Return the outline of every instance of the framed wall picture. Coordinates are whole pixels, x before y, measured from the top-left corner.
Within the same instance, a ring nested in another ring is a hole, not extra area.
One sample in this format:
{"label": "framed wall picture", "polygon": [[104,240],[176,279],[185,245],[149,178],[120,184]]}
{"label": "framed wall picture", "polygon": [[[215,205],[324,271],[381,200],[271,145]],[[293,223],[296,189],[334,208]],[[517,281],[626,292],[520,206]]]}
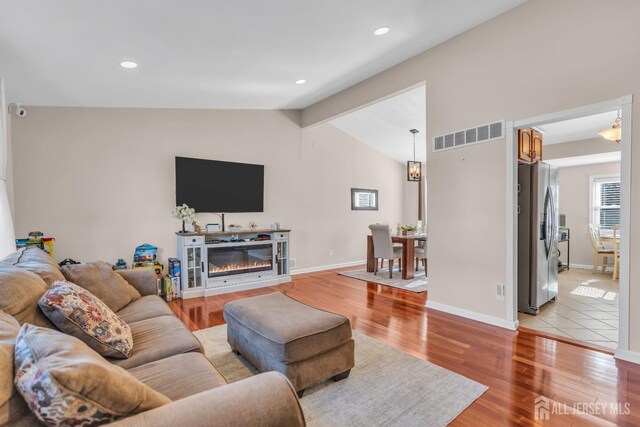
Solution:
{"label": "framed wall picture", "polygon": [[351,210],[378,210],[378,190],[370,189],[365,189],[351,188]]}

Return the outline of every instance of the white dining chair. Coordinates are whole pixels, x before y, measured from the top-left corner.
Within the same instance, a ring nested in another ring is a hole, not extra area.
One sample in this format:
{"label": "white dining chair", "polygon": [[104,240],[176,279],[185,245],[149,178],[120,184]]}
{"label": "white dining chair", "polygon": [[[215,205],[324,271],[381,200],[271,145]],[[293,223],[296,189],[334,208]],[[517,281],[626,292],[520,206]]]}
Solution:
{"label": "white dining chair", "polygon": [[[402,258],[402,247],[395,247],[392,242],[389,226],[385,224],[373,224],[368,226],[371,231],[373,240],[374,262],[374,274],[377,275],[378,269],[378,259],[383,260],[387,258],[389,266],[389,278],[392,278],[393,271],[394,260]],[[401,270],[401,262],[399,262],[399,267]]]}

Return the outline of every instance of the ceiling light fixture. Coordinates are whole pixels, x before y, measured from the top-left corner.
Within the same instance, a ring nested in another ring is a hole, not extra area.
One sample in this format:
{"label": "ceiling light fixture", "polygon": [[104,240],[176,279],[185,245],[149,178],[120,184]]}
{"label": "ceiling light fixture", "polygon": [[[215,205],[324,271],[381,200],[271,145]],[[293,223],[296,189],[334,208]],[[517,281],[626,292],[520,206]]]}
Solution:
{"label": "ceiling light fixture", "polygon": [[383,35],[389,32],[390,28],[388,26],[384,26],[375,30],[374,33],[376,35]]}
{"label": "ceiling light fixture", "polygon": [[421,162],[416,161],[415,150],[415,136],[419,131],[416,129],[411,129],[410,131],[413,136],[413,161],[407,161],[407,181],[414,182],[421,180]]}
{"label": "ceiling light fixture", "polygon": [[120,64],[121,67],[128,69],[133,69],[138,67],[138,65],[136,62],[130,61],[121,61]]}
{"label": "ceiling light fixture", "polygon": [[621,140],[621,120],[620,111],[618,111],[618,115],[612,124],[611,128],[598,132],[598,134],[608,140],[617,142],[618,144]]}
{"label": "ceiling light fixture", "polygon": [[299,85],[306,83],[306,80],[304,79],[298,79],[300,80],[296,80],[295,82],[298,86]]}

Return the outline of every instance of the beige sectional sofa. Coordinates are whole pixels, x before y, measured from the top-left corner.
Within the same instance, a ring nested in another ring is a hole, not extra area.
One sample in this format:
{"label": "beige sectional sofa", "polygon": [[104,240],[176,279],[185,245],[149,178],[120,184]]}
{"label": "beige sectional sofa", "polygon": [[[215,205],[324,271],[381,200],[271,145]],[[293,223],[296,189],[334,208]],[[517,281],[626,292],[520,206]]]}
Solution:
{"label": "beige sectional sofa", "polygon": [[[204,355],[200,342],[173,313],[165,302],[156,295],[156,276],[151,270],[119,271],[123,278],[142,295],[117,311],[117,315],[130,326],[133,338],[133,351],[128,359],[106,359],[125,369],[141,382],[169,398],[172,402],[151,410],[118,420],[113,424],[137,426],[186,425],[194,426],[225,425],[301,426],[306,424],[295,391],[284,376],[275,372],[261,374],[229,385]],[[53,259],[37,248],[19,250],[0,262],[0,309],[14,317],[20,324],[28,323],[51,328],[55,328],[38,309],[39,291],[43,292],[56,280],[64,279],[63,273]],[[0,365],[0,425],[33,425],[39,423],[13,385],[12,369]],[[11,340],[11,328],[0,320],[0,342],[3,347],[0,357],[0,364],[9,364],[11,355],[7,345]]]}

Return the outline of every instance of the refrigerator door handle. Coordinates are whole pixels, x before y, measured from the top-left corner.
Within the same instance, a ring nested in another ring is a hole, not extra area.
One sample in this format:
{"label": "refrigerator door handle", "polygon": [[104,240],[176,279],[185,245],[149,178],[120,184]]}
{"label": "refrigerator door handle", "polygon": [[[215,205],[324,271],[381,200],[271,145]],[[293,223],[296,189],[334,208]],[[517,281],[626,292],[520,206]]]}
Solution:
{"label": "refrigerator door handle", "polygon": [[554,250],[557,250],[558,242],[558,225],[556,221],[556,202],[553,190],[550,192],[551,198],[551,217],[552,221],[551,226],[552,241]]}
{"label": "refrigerator door handle", "polygon": [[543,222],[542,226],[543,232],[542,237],[544,241],[544,245],[546,254],[546,257],[548,260],[551,249],[552,239],[553,239],[552,234],[553,227],[552,224],[553,219],[552,218],[553,214],[552,207],[552,199],[551,188],[547,186],[547,192],[546,190],[544,205]]}

